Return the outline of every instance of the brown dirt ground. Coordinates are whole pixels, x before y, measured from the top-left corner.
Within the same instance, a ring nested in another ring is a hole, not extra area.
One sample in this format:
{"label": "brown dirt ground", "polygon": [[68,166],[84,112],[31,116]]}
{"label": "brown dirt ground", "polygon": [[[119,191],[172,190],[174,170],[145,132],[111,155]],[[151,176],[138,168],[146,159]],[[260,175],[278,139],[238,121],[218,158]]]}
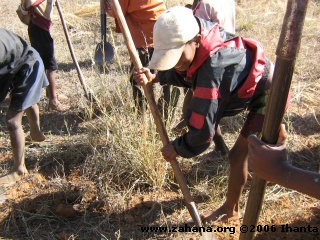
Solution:
{"label": "brown dirt ground", "polygon": [[[127,196],[123,199],[123,209],[114,212],[115,198],[102,199],[98,197],[98,186],[84,176],[83,171],[86,157],[91,150],[85,142],[86,132],[86,122],[82,119],[84,112],[82,104],[83,96],[81,87],[71,59],[68,55],[66,45],[57,13],[55,13],[53,32],[57,51],[61,52],[64,48],[67,54],[63,56],[57,56],[60,69],[57,73],[57,83],[61,102],[67,107],[63,113],[46,111],[47,102],[44,96],[40,101],[42,128],[48,138],[42,144],[27,142],[26,149],[26,164],[31,174],[21,182],[9,189],[1,189],[0,194],[0,239],[144,239],[148,238],[159,239],[199,239],[199,234],[141,234],[140,226],[157,226],[159,217],[166,216],[170,223],[175,223],[177,218],[187,219],[188,215],[181,194],[174,188],[155,191]],[[274,185],[273,189],[265,195],[265,205],[260,216],[259,225],[265,228],[270,227],[268,233],[263,231],[257,234],[256,239],[320,239],[320,202],[310,197]],[[61,1],[61,5],[66,11],[69,29],[75,45],[79,49],[76,54],[81,61],[80,65],[86,77],[90,76],[92,69],[89,53],[92,52],[99,35],[98,21],[88,26],[94,20],[87,17],[86,22],[76,27],[83,27],[83,31],[72,27],[78,23],[70,14],[75,11],[98,1]],[[1,14],[0,19],[0,26],[13,30],[28,39],[25,25],[19,22],[15,14],[16,3],[6,0],[0,3]],[[11,150],[6,128],[4,122],[7,101],[0,104],[0,166],[3,174],[11,164]],[[316,156],[319,152],[319,135],[314,139],[300,133],[299,142],[306,142],[309,148],[305,150],[305,155]],[[218,227],[235,227],[235,233],[217,233],[220,239],[238,239],[242,220],[215,225]],[[295,132],[302,133],[319,132],[319,126],[313,127],[307,123],[314,120],[301,118],[297,115]],[[218,205],[208,203],[205,195],[196,195],[195,200],[201,212],[211,210]],[[318,232],[280,232],[283,224],[288,224],[294,230],[300,227],[316,227]],[[90,44],[79,44],[80,39],[88,36]],[[271,233],[271,225],[275,227],[276,231]],[[96,32],[98,36],[92,36],[91,30]],[[310,170],[316,170],[317,166],[311,166]],[[247,197],[248,191],[242,196]],[[303,155],[302,151],[296,155]],[[249,181],[247,188],[251,185]],[[182,227],[184,222],[180,221]]]}

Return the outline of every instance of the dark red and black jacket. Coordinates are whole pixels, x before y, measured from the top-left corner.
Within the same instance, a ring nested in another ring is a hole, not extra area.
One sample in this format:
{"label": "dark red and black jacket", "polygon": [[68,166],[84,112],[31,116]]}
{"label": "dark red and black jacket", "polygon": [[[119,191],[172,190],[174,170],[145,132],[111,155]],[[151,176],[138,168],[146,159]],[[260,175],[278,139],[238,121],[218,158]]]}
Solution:
{"label": "dark red and black jacket", "polygon": [[235,115],[247,108],[256,89],[257,84],[262,77],[266,61],[263,50],[259,43],[252,39],[244,38],[227,33],[217,24],[198,18],[201,28],[201,32],[202,42],[197,50],[195,57],[186,74],[182,74],[173,69],[158,73],[161,85],[168,84],[183,87],[193,88],[194,94],[187,112],[185,119],[188,125],[189,129],[187,133],[173,141],[175,149],[180,156],[187,158],[193,157],[203,152],[208,148],[213,137],[217,126],[222,117]]}

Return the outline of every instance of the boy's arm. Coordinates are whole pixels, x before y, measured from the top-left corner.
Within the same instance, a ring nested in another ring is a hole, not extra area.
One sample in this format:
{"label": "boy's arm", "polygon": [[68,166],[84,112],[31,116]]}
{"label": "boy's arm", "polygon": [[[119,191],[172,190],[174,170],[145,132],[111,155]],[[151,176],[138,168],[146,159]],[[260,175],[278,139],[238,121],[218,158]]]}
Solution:
{"label": "boy's arm", "polygon": [[316,198],[320,200],[320,175],[319,173],[303,170],[299,168],[293,166],[288,163],[286,168],[285,169],[285,174],[278,175],[276,181],[277,179],[278,184],[288,188],[293,189],[300,192]]}
{"label": "boy's arm", "polygon": [[[194,80],[196,84],[194,90],[194,92],[187,111],[184,117],[188,127],[189,131],[182,136],[177,138],[173,142],[175,149],[180,156],[187,158],[193,157],[199,155],[209,147],[215,132],[216,122],[220,111],[223,112],[224,108],[219,102],[221,103],[220,94],[220,90],[217,84],[219,82],[212,80],[214,77],[213,75],[214,71],[202,71],[198,70],[197,76]],[[208,68],[212,66],[204,66]]]}
{"label": "boy's arm", "polygon": [[51,15],[53,8],[53,4],[56,2],[53,0],[47,0],[47,3],[44,13],[43,12],[44,17],[50,20],[51,20]]}

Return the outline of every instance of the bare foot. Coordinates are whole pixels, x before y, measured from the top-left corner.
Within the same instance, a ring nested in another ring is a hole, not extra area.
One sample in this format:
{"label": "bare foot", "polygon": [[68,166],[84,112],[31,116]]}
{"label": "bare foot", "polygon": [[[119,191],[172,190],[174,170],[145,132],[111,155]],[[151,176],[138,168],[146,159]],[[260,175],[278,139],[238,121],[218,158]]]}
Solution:
{"label": "bare foot", "polygon": [[63,108],[61,103],[56,99],[51,99],[53,100],[49,100],[49,104],[48,109],[50,110],[63,111]]}
{"label": "bare foot", "polygon": [[241,216],[240,215],[238,212],[233,211],[233,213],[227,214],[227,210],[226,212],[223,206],[222,206],[216,210],[211,212],[211,214],[205,215],[201,215],[201,219],[205,222],[212,222],[217,221],[226,222],[232,220],[236,220],[240,219]]}
{"label": "bare foot", "polygon": [[24,170],[26,171],[22,174],[19,174],[18,171],[14,171],[5,175],[1,177],[0,178],[0,187],[9,187],[13,185],[17,182],[26,177],[28,174],[27,170]]}
{"label": "bare foot", "polygon": [[40,131],[36,130],[38,131],[34,131],[30,130],[30,134],[31,140],[37,142],[41,142],[45,140],[46,138],[44,134]]}

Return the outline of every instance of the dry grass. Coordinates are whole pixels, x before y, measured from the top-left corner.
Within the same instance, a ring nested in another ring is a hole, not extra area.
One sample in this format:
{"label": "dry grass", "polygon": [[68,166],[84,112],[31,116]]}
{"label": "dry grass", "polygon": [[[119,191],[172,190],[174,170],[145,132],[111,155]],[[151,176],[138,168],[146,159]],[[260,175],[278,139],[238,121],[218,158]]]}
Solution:
{"label": "dry grass", "polygon": [[[181,194],[175,183],[171,167],[162,160],[160,152],[161,142],[157,133],[150,112],[143,118],[135,110],[128,81],[130,61],[122,36],[113,32],[114,24],[112,19],[108,18],[108,40],[115,48],[116,58],[102,66],[93,63],[94,50],[100,39],[100,17],[98,1],[79,0],[75,1],[60,1],[77,58],[86,82],[98,101],[94,104],[89,104],[86,100],[67,46],[58,14],[55,12],[52,33],[55,43],[56,55],[59,66],[57,74],[58,91],[69,98],[63,102],[69,109],[62,114],[46,112],[46,100],[44,95],[40,102],[42,127],[49,139],[43,144],[33,144],[26,146],[27,165],[32,177],[12,190],[5,203],[1,204],[0,238],[13,239],[145,239],[187,237],[187,235],[170,233],[160,234],[142,233],[139,226],[168,226],[184,224],[189,215],[184,205]],[[320,17],[320,1],[310,1],[305,23],[300,52],[296,62],[292,85],[292,101],[284,120],[288,127],[288,153],[293,164],[312,171],[318,171],[320,159],[320,106],[319,87],[320,69],[317,62],[320,57],[320,31],[318,25]],[[229,163],[226,158],[215,162],[207,155],[209,151],[193,159],[180,159],[180,164],[200,212],[212,210],[218,207],[225,199]],[[269,58],[274,61],[276,57],[275,53],[286,5],[284,0],[261,1],[243,0],[237,6],[237,33],[246,37],[253,37],[261,42]],[[277,185],[269,185],[266,190],[265,201],[260,218],[261,224],[299,224],[303,226],[309,223],[319,223],[318,214],[319,201]],[[26,27],[15,16],[16,3],[7,0],[0,4],[3,14],[0,18],[0,26],[15,31],[28,40]],[[1,106],[0,119],[1,123],[0,134],[1,146],[0,173],[6,173],[11,166],[10,147],[3,123],[5,107],[4,102]],[[240,130],[244,114],[222,120],[222,129],[227,145],[232,146]],[[294,235],[268,235],[260,233],[258,239],[282,238],[295,239]],[[240,208],[244,212],[250,182],[241,197]],[[64,203],[71,208],[69,215],[65,216],[58,211]],[[236,234],[219,234],[221,239],[235,239],[240,235]],[[185,5],[188,1],[167,1],[167,6]],[[179,118],[180,107],[172,121],[173,126]],[[239,226],[240,222],[223,224],[223,226]],[[174,135],[168,126],[169,137],[173,139]],[[309,235],[302,235],[297,237],[307,239]]]}

